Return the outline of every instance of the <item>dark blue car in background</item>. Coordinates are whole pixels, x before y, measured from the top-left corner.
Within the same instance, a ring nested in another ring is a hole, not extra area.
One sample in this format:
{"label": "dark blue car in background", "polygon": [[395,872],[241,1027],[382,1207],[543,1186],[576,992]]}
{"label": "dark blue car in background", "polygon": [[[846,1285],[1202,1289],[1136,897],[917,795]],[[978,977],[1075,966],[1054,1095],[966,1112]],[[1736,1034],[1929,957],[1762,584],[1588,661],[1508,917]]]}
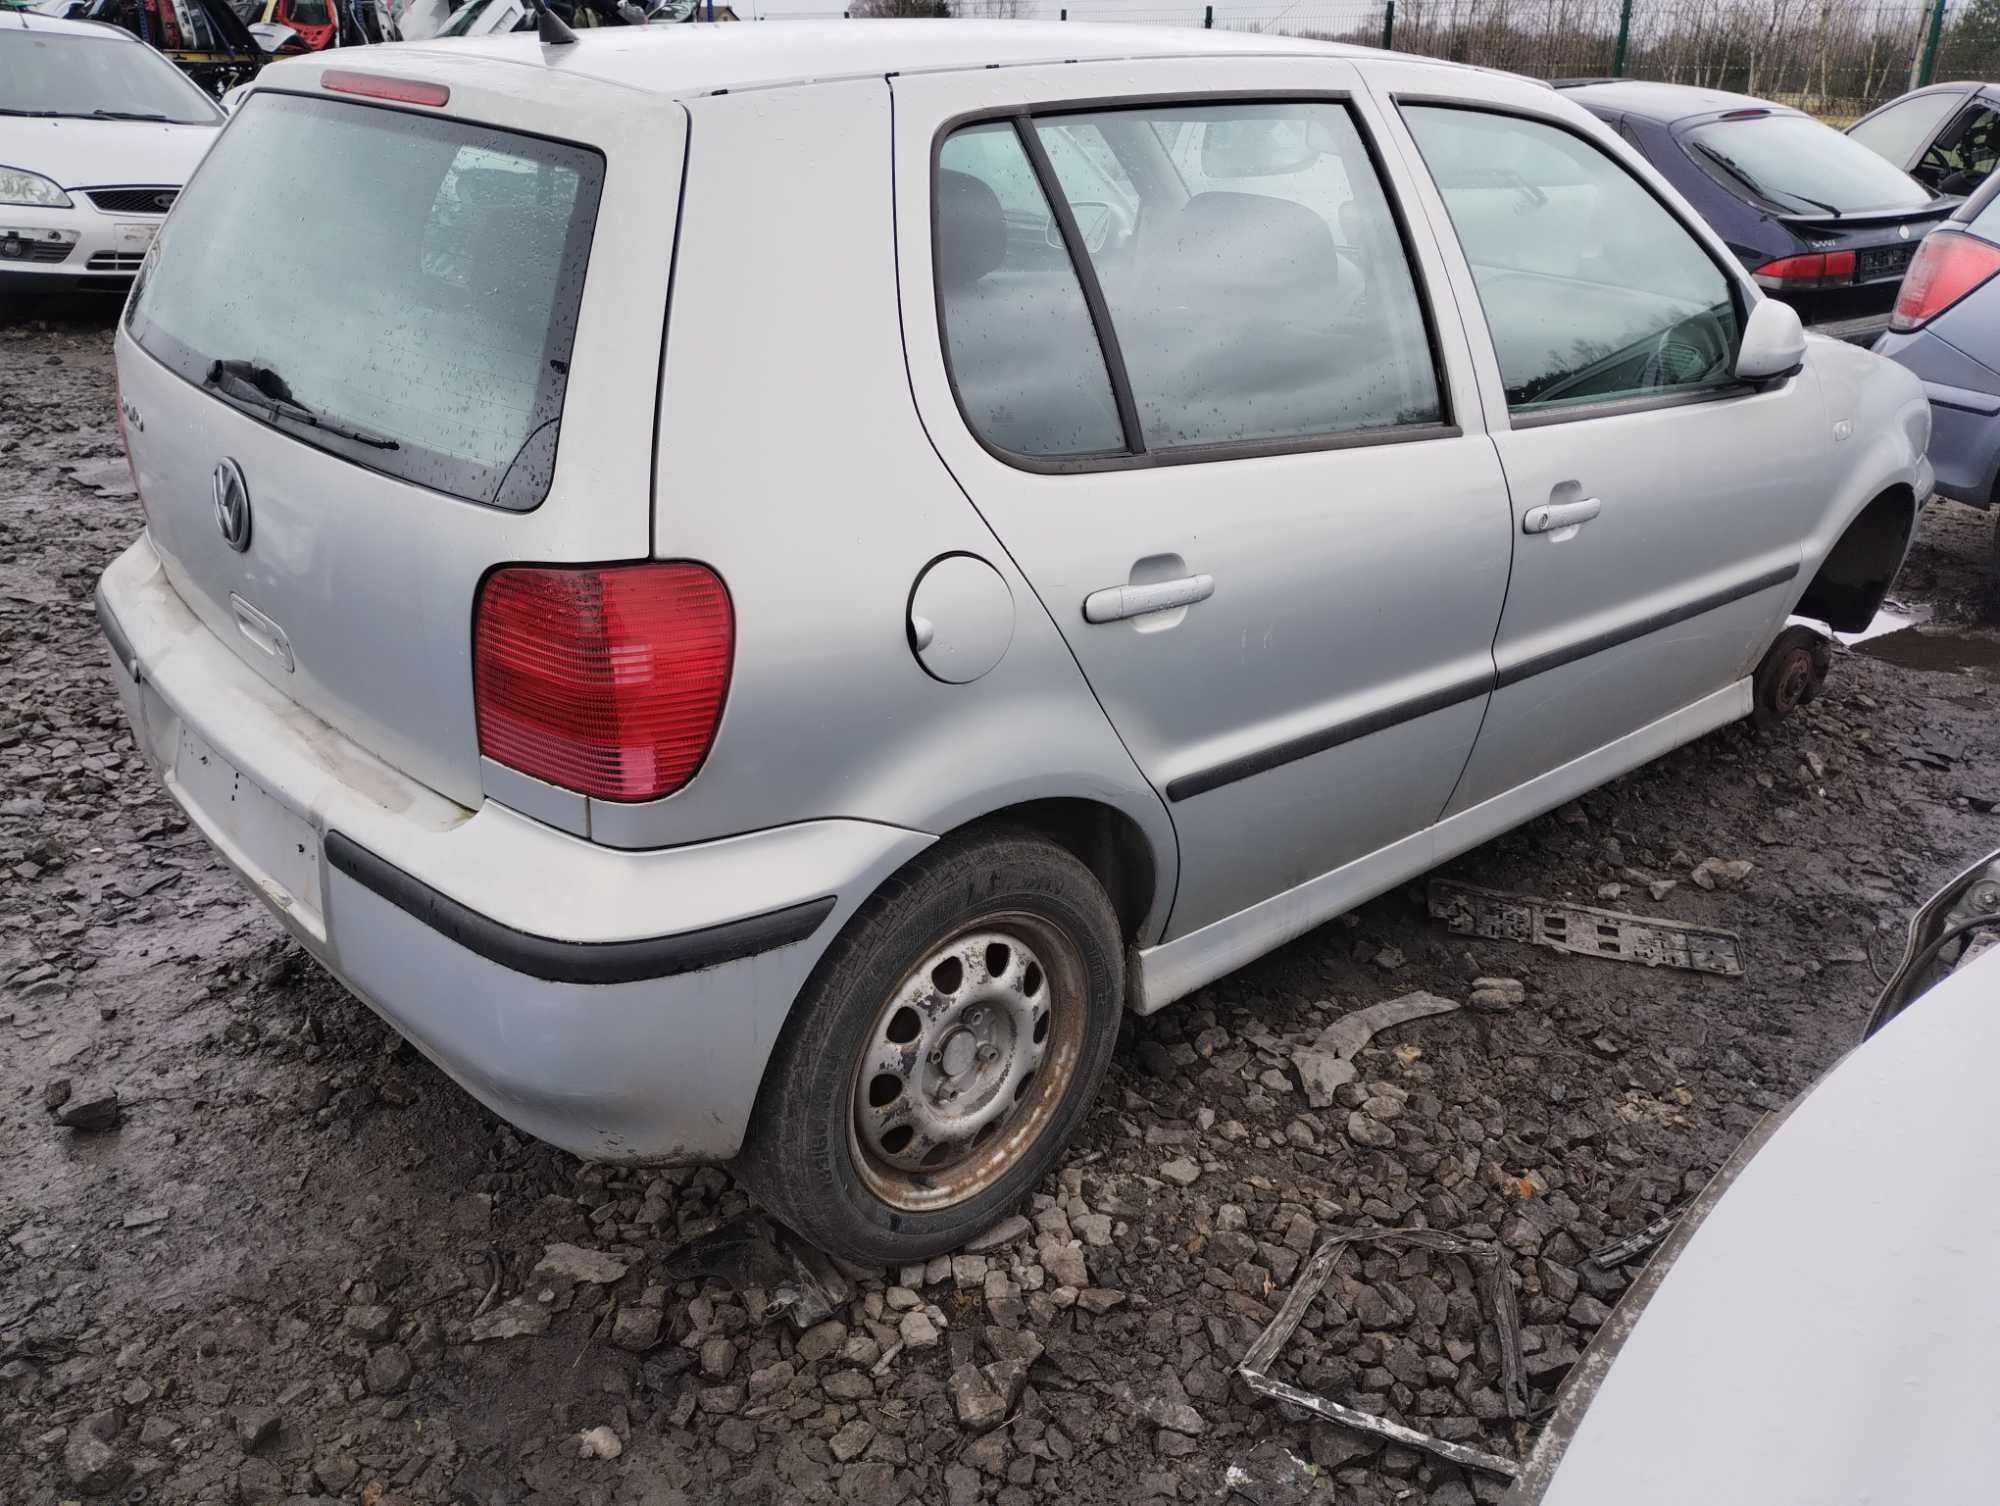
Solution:
{"label": "dark blue car in background", "polygon": [[1766,291],[1793,305],[1810,330],[1865,344],[1886,328],[1902,279],[1923,236],[1950,213],[1958,200],[1937,194],[1867,147],[1799,111],[1756,98],[1690,86],[1624,80],[1567,80],[1555,86],[1611,126],[1687,197]]}

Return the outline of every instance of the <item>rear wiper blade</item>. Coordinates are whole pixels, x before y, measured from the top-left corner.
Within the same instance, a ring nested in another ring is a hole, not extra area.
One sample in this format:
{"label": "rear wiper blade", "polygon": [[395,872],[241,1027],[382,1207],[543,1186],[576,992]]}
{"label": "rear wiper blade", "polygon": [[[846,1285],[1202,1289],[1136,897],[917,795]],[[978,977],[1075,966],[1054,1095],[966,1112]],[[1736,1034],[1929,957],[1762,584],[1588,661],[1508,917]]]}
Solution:
{"label": "rear wiper blade", "polygon": [[1837,207],[1789,190],[1770,191],[1765,188],[1743,167],[1725,154],[1704,142],[1695,141],[1695,147],[1759,197],[1771,202],[1777,202],[1777,195],[1780,194],[1825,212],[1837,220],[1842,216]]}
{"label": "rear wiper blade", "polygon": [[287,382],[274,370],[247,359],[216,359],[211,365],[203,384],[232,399],[266,408],[271,417],[305,425],[376,449],[399,450],[398,440],[327,416],[294,398]]}
{"label": "rear wiper blade", "polygon": [[65,112],[52,110],[0,107],[0,115],[17,117],[56,118],[61,117]]}
{"label": "rear wiper blade", "polygon": [[161,113],[95,109],[89,112],[89,118],[134,121],[168,122],[170,117]]}

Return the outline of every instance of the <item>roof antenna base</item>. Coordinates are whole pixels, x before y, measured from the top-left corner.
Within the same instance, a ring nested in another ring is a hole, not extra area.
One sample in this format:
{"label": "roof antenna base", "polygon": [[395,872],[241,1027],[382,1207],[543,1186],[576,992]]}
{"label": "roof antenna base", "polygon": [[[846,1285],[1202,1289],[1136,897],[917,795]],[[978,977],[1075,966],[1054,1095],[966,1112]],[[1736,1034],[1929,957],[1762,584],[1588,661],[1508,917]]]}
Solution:
{"label": "roof antenna base", "polygon": [[545,0],[533,0],[537,16],[537,33],[539,42],[545,46],[562,46],[575,44],[578,40],[576,33],[549,7]]}

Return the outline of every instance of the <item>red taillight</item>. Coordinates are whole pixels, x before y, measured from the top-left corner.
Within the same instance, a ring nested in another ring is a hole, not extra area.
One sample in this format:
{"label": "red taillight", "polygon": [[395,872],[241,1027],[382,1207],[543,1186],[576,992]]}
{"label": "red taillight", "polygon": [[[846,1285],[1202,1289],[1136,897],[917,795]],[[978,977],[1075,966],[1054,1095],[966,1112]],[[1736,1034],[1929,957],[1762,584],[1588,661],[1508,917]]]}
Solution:
{"label": "red taillight", "polygon": [[1752,276],[1761,286],[1775,290],[1824,287],[1852,283],[1856,269],[1856,253],[1851,250],[1823,253],[1812,253],[1783,258],[1766,264],[1755,271]]}
{"label": "red taillight", "polygon": [[539,779],[604,799],[639,802],[672,793],[692,777],[710,749],[727,690],[733,654],[733,615],[727,591],[715,573],[698,564],[679,562],[596,568],[506,567],[487,579],[475,612],[474,679],[479,742],[483,755]]}
{"label": "red taillight", "polygon": [[348,70],[328,69],[320,76],[320,86],[326,90],[375,99],[440,108],[448,103],[451,91],[446,85]]}
{"label": "red taillight", "polygon": [[1942,313],[2000,272],[2000,247],[1959,231],[1938,230],[1925,237],[1904,277],[1891,320],[1891,329],[1902,331],[1913,329]]}

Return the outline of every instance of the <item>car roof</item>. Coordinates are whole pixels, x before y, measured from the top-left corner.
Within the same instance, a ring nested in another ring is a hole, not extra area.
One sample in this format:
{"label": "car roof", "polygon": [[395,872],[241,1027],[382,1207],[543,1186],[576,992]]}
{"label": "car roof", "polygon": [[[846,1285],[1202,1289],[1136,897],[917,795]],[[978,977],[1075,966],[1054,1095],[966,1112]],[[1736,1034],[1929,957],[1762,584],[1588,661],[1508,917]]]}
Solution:
{"label": "car roof", "polygon": [[371,54],[510,62],[546,67],[674,97],[890,74],[1083,61],[1263,54],[1362,57],[1383,55],[1373,49],[1239,32],[1116,24],[902,20],[864,21],[787,21],[732,25],[663,25],[582,30],[576,44],[552,58],[530,31],[475,38],[443,38],[371,48]]}
{"label": "car roof", "polygon": [[31,11],[0,10],[0,30],[24,30],[63,34],[71,34],[138,42],[137,38],[118,27],[95,21],[59,18]]}
{"label": "car roof", "polygon": [[1744,108],[1763,108],[1777,113],[1794,114],[1799,112],[1771,101],[1737,93],[1697,86],[1621,79],[1561,82],[1556,86],[1567,97],[1589,108],[1642,117],[1666,125],[1686,118]]}

